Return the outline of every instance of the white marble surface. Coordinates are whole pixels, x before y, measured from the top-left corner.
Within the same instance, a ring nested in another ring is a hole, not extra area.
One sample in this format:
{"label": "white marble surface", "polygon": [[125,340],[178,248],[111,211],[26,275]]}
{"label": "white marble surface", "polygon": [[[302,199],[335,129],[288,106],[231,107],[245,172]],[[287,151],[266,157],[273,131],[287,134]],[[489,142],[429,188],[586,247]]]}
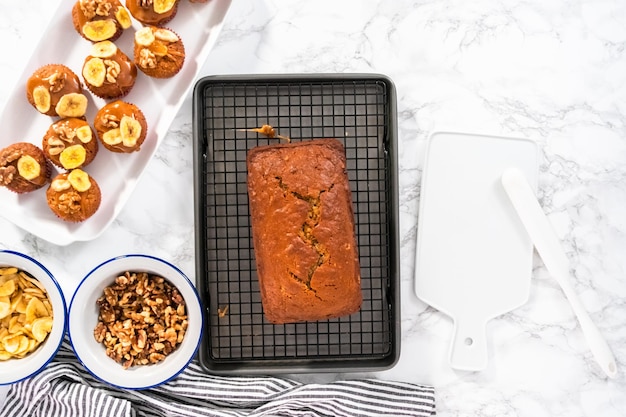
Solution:
{"label": "white marble surface", "polygon": [[[626,416],[626,151],[626,3],[622,1],[520,0],[317,1],[233,1],[222,34],[201,75],[233,73],[372,72],[388,74],[397,86],[400,151],[400,218],[402,253],[402,356],[393,369],[368,376],[436,385],[439,416]],[[419,301],[413,291],[414,253],[424,147],[430,134],[442,130],[526,137],[538,142],[541,152],[539,196],[571,260],[573,285],[614,352],[619,372],[616,379],[607,379],[596,365],[574,316],[560,289],[536,255],[529,301],[523,307],[489,322],[489,367],[478,373],[453,371],[446,364],[452,324],[447,317]],[[23,251],[44,263],[58,278],[68,299],[82,276],[102,260],[125,252],[145,252],[171,260],[191,276],[194,272],[192,184],[191,103],[190,96],[120,216],[94,241],[59,247],[26,233],[0,217],[0,247]],[[1,0],[0,32],[5,50],[0,55],[0,104],[4,105],[25,60],[58,1],[13,1]],[[353,375],[301,375],[307,381],[345,378]]]}

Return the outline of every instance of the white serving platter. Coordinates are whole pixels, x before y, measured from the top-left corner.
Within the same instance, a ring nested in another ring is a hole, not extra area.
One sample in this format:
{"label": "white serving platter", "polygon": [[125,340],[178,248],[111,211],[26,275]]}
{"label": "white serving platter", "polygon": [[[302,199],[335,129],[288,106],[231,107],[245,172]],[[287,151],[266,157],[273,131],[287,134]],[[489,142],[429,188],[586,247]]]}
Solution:
{"label": "white serving platter", "polygon": [[[186,58],[182,70],[171,79],[153,79],[138,71],[138,78],[132,90],[123,100],[138,105],[146,117],[148,124],[148,135],[140,151],[132,154],[114,154],[101,147],[93,163],[84,168],[98,183],[102,192],[102,202],[100,208],[92,217],[81,223],[68,223],[57,218],[46,204],[45,187],[31,193],[19,195],[0,186],[0,214],[24,230],[57,245],[66,245],[79,241],[87,241],[98,237],[119,214],[135,187],[138,180],[163,139],[193,85],[198,74],[215,43],[221,30],[224,19],[232,0],[210,0],[206,3],[193,3],[183,0],[179,3],[177,15],[166,25],[180,36],[185,46]],[[55,63],[68,66],[82,79],[81,71],[84,59],[91,51],[91,43],[80,36],[72,26],[71,9],[76,0],[62,0],[27,64],[12,93],[8,98],[0,120],[3,131],[0,137],[0,149],[14,142],[30,142],[40,147],[44,135],[51,123],[59,119],[40,114],[28,103],[25,93],[26,81],[35,70],[43,65]],[[133,18],[133,25],[114,43],[132,59],[134,32],[143,26]],[[108,102],[93,95],[85,88],[89,101],[86,117],[91,126],[98,109]]]}

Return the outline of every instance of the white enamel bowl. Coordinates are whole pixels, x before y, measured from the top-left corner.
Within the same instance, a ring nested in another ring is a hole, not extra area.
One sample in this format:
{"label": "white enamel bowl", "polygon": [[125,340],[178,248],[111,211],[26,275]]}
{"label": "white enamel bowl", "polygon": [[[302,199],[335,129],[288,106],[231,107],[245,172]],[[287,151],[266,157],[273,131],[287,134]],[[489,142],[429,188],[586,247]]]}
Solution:
{"label": "white enamel bowl", "polygon": [[7,250],[0,250],[0,267],[15,267],[27,273],[41,283],[46,288],[53,311],[53,324],[51,332],[43,343],[33,352],[23,358],[0,361],[0,385],[11,384],[35,375],[45,367],[55,356],[64,338],[67,316],[65,300],[61,289],[54,277],[42,264],[29,256],[18,252]]}
{"label": "white enamel bowl", "polygon": [[[95,268],[84,277],[72,298],[69,309],[68,330],[73,348],[79,360],[93,376],[113,386],[126,389],[147,389],[167,382],[184,370],[193,358],[198,348],[202,336],[203,322],[201,302],[194,285],[181,270],[167,261],[149,255],[131,254],[109,259]],[[162,361],[155,364],[133,366],[127,369],[106,355],[104,345],[95,341],[94,332],[98,319],[97,299],[103,294],[104,288],[112,284],[116,277],[128,271],[133,272],[145,272],[163,277],[178,289],[185,301],[188,318],[188,326],[182,343]]]}

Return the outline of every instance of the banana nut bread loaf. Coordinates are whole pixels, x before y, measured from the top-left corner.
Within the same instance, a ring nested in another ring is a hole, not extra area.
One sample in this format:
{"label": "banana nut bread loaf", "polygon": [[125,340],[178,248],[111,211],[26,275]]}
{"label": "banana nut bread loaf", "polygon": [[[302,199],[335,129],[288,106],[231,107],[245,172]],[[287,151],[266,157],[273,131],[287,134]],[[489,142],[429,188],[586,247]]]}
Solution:
{"label": "banana nut bread loaf", "polygon": [[345,149],[337,139],[316,139],[294,143],[259,146],[249,151],[247,157],[248,191],[256,265],[265,317],[271,322],[276,324],[327,319],[351,314],[359,311],[362,301],[359,262],[350,189],[346,169]]}

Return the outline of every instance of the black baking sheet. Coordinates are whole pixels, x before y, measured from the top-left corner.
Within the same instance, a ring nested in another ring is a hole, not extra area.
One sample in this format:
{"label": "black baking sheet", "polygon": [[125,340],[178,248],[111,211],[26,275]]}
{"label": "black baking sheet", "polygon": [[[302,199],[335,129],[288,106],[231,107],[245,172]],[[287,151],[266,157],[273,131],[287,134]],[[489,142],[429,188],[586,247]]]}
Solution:
{"label": "black baking sheet", "polygon": [[[193,96],[196,280],[205,308],[205,330],[199,353],[200,364],[209,372],[227,374],[364,371],[387,369],[394,365],[399,355],[399,268],[396,97],[394,85],[385,75],[300,75],[210,76],[197,81]],[[362,281],[363,304],[360,311],[350,316],[329,320],[280,325],[271,324],[264,319],[257,279],[248,208],[246,160],[247,151],[252,147],[279,142],[245,130],[266,124],[273,126],[278,134],[290,137],[293,142],[318,138],[337,138],[344,143],[354,208]]]}

